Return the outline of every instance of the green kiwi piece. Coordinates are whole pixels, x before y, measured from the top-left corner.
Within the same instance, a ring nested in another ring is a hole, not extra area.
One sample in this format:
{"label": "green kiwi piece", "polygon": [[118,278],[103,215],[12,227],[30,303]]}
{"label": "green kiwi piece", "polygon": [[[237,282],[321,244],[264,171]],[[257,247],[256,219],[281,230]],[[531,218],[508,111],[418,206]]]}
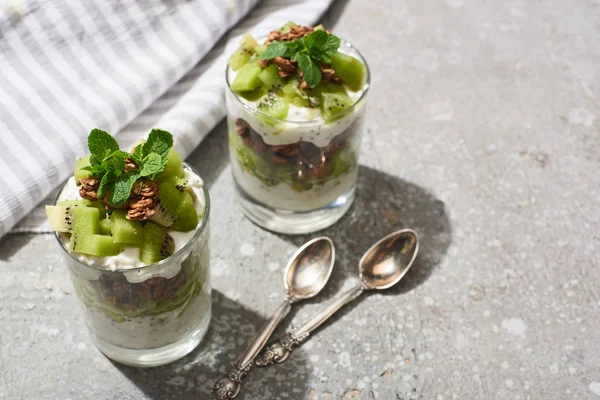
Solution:
{"label": "green kiwi piece", "polygon": [[156,178],[157,181],[164,181],[174,177],[181,178],[185,176],[182,159],[179,153],[173,149],[171,149],[168,155],[167,162],[164,169]]}
{"label": "green kiwi piece", "polygon": [[365,65],[355,58],[344,53],[336,52],[331,58],[331,65],[337,75],[341,78],[343,83],[352,91],[357,91],[362,88],[366,72]]}
{"label": "green kiwi piece", "polygon": [[198,224],[199,220],[194,203],[194,201],[191,196],[187,191],[181,192],[182,196],[182,200],[177,210],[177,220],[172,224],[170,228],[176,231],[183,231],[183,232],[192,230],[196,228]]}
{"label": "green kiwi piece", "polygon": [[76,160],[75,164],[74,173],[74,177],[76,182],[82,179],[88,178],[90,176],[90,172],[86,170],[82,169],[90,165],[90,154]]}
{"label": "green kiwi piece", "polygon": [[245,33],[240,43],[240,47],[233,53],[229,59],[229,65],[234,71],[238,70],[248,63],[248,62],[255,53],[255,50],[258,45],[254,37],[250,33]]}
{"label": "green kiwi piece", "polygon": [[123,210],[114,210],[110,218],[110,231],[115,242],[120,243],[132,244],[137,246],[141,246],[143,239],[143,229],[141,223],[138,221],[126,219],[126,212]]}
{"label": "green kiwi piece", "polygon": [[344,93],[323,93],[321,96],[321,113],[324,120],[328,122],[331,122],[343,116],[342,112],[352,106],[352,102],[348,96]]}
{"label": "green kiwi piece", "polygon": [[167,233],[165,229],[151,222],[147,222],[143,228],[143,240],[139,252],[141,261],[147,264],[152,264],[160,261],[168,257],[174,253],[175,247],[173,238]]}
{"label": "green kiwi piece", "polygon": [[292,27],[294,27],[298,25],[291,21],[289,21],[280,28],[279,31],[283,33],[286,33],[290,31]]}
{"label": "green kiwi piece", "polygon": [[102,235],[110,236],[111,232],[110,228],[111,226],[111,222],[110,218],[106,218],[99,221],[99,233]]}
{"label": "green kiwi piece", "polygon": [[81,199],[79,200],[65,200],[57,202],[57,205],[72,206],[84,206],[96,208],[99,210],[99,215],[101,219],[105,218],[107,214],[107,210],[105,208],[103,203],[99,200],[95,201],[91,201],[86,199]]}
{"label": "green kiwi piece", "polygon": [[175,188],[175,184],[170,180],[160,183],[159,194],[154,210],[155,212],[150,219],[151,220],[164,227],[169,227],[177,220],[177,209],[181,201],[181,193]]}
{"label": "green kiwi piece", "polygon": [[283,87],[283,80],[279,75],[279,71],[276,65],[272,64],[265,68],[259,73],[258,77],[266,87],[269,90],[277,90]]}
{"label": "green kiwi piece", "polygon": [[79,253],[95,256],[111,256],[119,254],[121,251],[121,245],[113,241],[112,237],[98,234],[87,235],[79,234],[72,234],[70,244],[70,250]]}
{"label": "green kiwi piece", "polygon": [[68,233],[94,234],[99,232],[99,210],[92,207],[86,207],[66,205],[48,206],[46,208],[47,216],[52,230],[57,232]]}
{"label": "green kiwi piece", "polygon": [[240,68],[231,85],[232,90],[237,93],[248,91],[252,91],[258,88],[262,83],[259,77],[259,75],[262,70],[262,68],[258,65],[257,60],[252,60]]}
{"label": "green kiwi piece", "polygon": [[246,91],[238,93],[239,95],[249,101],[257,101],[268,93],[268,89],[264,85],[260,85],[258,88],[251,91]]}
{"label": "green kiwi piece", "polygon": [[272,93],[268,96],[258,104],[258,110],[274,118],[283,119],[287,117],[289,109],[289,103],[283,98]]}

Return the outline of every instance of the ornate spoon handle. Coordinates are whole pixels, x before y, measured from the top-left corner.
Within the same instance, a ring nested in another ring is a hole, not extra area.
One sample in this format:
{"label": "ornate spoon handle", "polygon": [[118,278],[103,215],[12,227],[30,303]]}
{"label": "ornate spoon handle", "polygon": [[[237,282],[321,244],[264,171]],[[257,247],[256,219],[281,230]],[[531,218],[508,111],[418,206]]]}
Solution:
{"label": "ornate spoon handle", "polygon": [[255,358],[263,348],[274,331],[283,318],[288,314],[291,308],[292,300],[287,298],[263,326],[257,334],[246,350],[238,359],[227,376],[223,376],[216,381],[213,387],[212,398],[219,400],[228,400],[237,397],[241,390],[241,383],[251,368]]}
{"label": "ornate spoon handle", "polygon": [[260,367],[264,367],[285,361],[289,356],[295,347],[296,347],[306,340],[313,331],[321,325],[345,305],[349,303],[362,294],[365,289],[362,284],[358,284],[333,300],[323,309],[310,317],[305,323],[287,334],[282,338],[268,345],[264,351],[256,358],[255,364]]}

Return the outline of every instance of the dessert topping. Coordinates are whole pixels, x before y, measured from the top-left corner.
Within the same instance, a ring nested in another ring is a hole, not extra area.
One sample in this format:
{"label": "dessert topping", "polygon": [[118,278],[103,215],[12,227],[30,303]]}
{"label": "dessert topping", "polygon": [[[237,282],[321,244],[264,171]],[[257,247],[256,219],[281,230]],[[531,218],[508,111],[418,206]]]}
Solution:
{"label": "dessert topping", "polygon": [[335,71],[330,65],[332,61],[331,57],[336,53],[341,41],[338,37],[325,30],[302,26],[294,26],[287,32],[274,31],[270,33],[266,42],[268,47],[261,56],[259,67],[266,68],[271,60],[278,67],[280,77],[287,77],[293,75],[294,71],[302,78],[301,88],[314,88],[324,79],[337,83],[341,83],[341,79],[335,75]]}

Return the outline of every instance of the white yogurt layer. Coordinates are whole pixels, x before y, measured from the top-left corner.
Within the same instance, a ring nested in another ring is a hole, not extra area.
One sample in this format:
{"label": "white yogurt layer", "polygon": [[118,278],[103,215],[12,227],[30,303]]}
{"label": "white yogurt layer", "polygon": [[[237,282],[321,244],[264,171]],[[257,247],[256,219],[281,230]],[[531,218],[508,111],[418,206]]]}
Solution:
{"label": "white yogurt layer", "polygon": [[333,202],[340,196],[350,189],[356,181],[358,169],[354,168],[346,174],[328,181],[322,185],[314,185],[311,189],[299,192],[291,188],[288,183],[282,183],[272,186],[266,186],[260,180],[244,171],[240,166],[238,162],[232,162],[232,167],[236,181],[241,188],[249,195],[263,204],[273,208],[283,208],[294,211],[312,211],[316,209],[324,207]]}
{"label": "white yogurt layer", "polygon": [[[146,265],[139,258],[139,248],[135,246],[128,246],[116,256],[97,257],[69,251],[74,258],[89,266],[105,270],[114,271],[119,270],[123,272],[129,282],[138,283],[157,276],[171,278],[178,274],[181,269],[181,264],[176,262],[166,263],[158,268],[139,268]],[[185,167],[185,177],[196,196],[195,206],[198,214],[203,214],[206,200],[202,189],[203,185],[203,180],[189,169]],[[73,176],[67,182],[59,196],[58,201],[71,200],[82,200],[79,194],[79,189]],[[175,246],[175,253],[182,248],[195,235],[196,231],[180,232],[167,229],[167,233],[173,238]],[[103,271],[89,267],[84,272],[82,267],[82,272],[90,279],[98,279]],[[61,235],[61,239],[65,248],[69,250],[69,235]]]}

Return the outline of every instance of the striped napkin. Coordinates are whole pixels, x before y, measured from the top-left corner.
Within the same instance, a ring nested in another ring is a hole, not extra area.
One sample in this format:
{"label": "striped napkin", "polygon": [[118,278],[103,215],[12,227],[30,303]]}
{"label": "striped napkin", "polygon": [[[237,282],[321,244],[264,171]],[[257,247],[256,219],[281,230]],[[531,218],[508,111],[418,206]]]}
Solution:
{"label": "striped napkin", "polygon": [[225,65],[228,57],[238,45],[241,34],[248,31],[259,37],[291,20],[301,24],[314,24],[334,0],[266,0],[257,6],[258,0],[125,0],[118,2],[88,2],[52,0],[0,1],[0,149],[0,237],[11,230],[22,218],[29,214],[12,232],[49,232],[43,208],[35,206],[52,193],[72,172],[74,160],[87,152],[86,136],[94,126],[116,134],[121,146],[128,146],[147,134],[153,126],[173,132],[177,150],[186,157],[225,115],[223,94]]}

